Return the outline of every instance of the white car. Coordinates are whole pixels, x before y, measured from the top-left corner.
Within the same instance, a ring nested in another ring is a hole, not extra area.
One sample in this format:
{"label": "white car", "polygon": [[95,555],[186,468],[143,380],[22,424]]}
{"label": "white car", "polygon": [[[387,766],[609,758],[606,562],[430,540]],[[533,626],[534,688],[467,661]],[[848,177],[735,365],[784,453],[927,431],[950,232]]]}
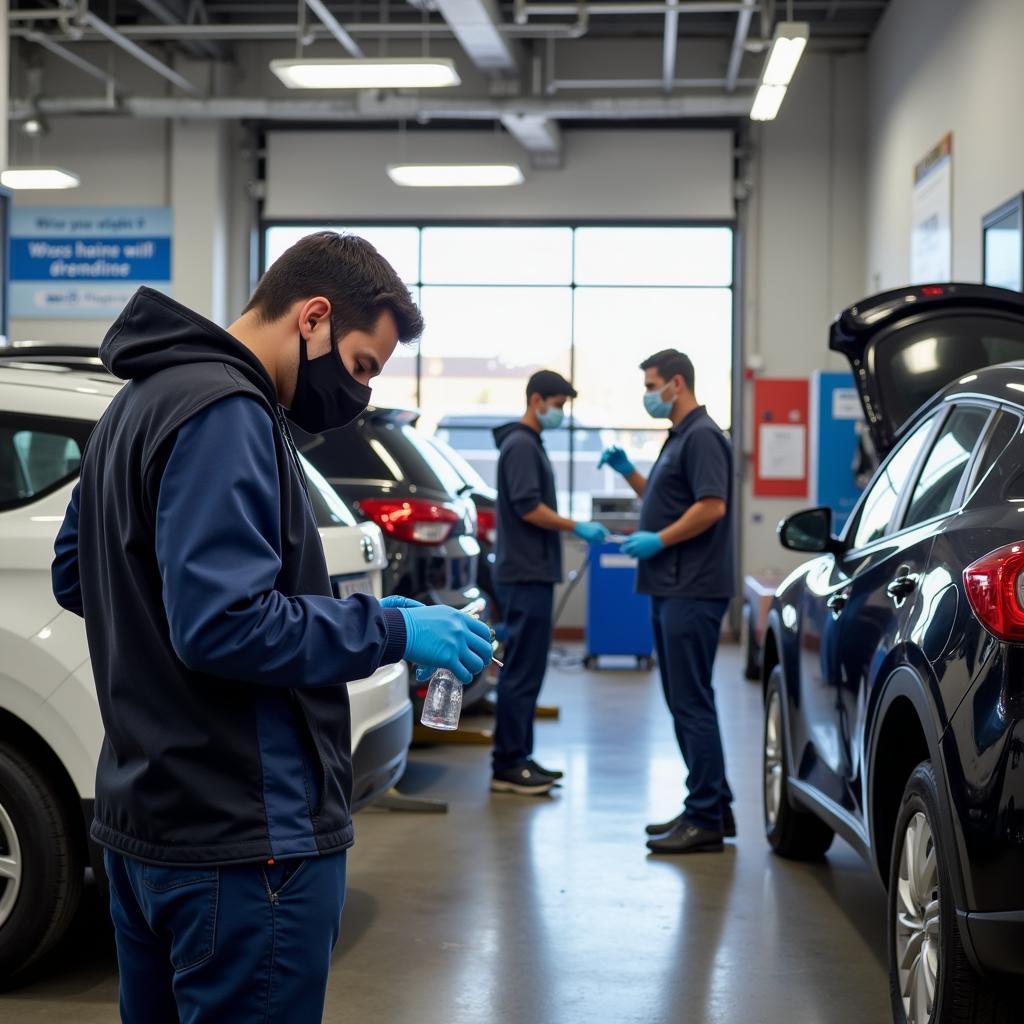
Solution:
{"label": "white car", "polygon": [[[59,608],[52,594],[50,571],[54,541],[78,475],[81,452],[94,425],[121,385],[106,374],[4,361],[0,369],[0,978],[7,977],[43,954],[62,935],[76,908],[86,867],[101,871],[96,849],[89,841],[96,767],[103,733],[82,619]],[[407,666],[404,662],[379,669],[373,676],[350,684],[354,776],[353,808],[365,805],[391,787],[403,774],[413,727]],[[378,526],[358,523],[324,478],[307,464],[311,495],[335,592],[340,597],[363,591],[379,597],[386,554]]]}

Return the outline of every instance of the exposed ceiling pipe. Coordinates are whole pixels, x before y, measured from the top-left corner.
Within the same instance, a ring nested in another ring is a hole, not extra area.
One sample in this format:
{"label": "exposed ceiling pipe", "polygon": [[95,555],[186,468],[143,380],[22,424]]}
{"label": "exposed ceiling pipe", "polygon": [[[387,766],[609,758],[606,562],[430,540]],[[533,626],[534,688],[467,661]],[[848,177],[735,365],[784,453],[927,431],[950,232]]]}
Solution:
{"label": "exposed ceiling pipe", "polygon": [[735,90],[745,50],[744,49],[756,5],[754,0],[749,0],[738,14],[736,27],[729,59],[725,86],[726,92],[731,94]]}
{"label": "exposed ceiling pipe", "polygon": [[[657,2],[610,2],[606,0],[596,0],[585,4],[589,16],[618,16],[663,15],[674,9],[681,15],[738,13],[745,5],[745,0],[677,0],[661,0]],[[578,5],[574,3],[526,3],[524,12],[529,16],[570,16],[577,13]]]}
{"label": "exposed ceiling pipe", "polygon": [[36,111],[52,117],[117,113],[143,118],[175,118],[229,120],[332,122],[347,123],[414,120],[468,120],[495,121],[514,116],[562,120],[622,121],[641,119],[721,118],[747,116],[751,96],[606,97],[552,100],[524,98],[497,101],[448,97],[430,98],[360,93],[347,100],[277,100],[258,98],[189,99],[182,97],[129,97],[115,104],[101,98],[75,97],[12,101],[10,118],[21,121]]}
{"label": "exposed ceiling pipe", "polygon": [[438,9],[460,44],[477,68],[487,73],[510,74],[518,70],[519,56],[514,47],[501,32],[501,17],[496,0],[438,0]]}
{"label": "exposed ceiling pipe", "polygon": [[200,90],[191,82],[172,68],[148,52],[90,11],[85,11],[82,20],[82,24],[92,29],[183,91],[195,96],[200,96]]}
{"label": "exposed ceiling pipe", "polygon": [[[555,79],[548,83],[547,90],[551,94],[561,91],[582,91],[603,92],[626,91],[652,91],[663,87],[663,79]],[[676,78],[673,82],[673,89],[704,89],[713,90],[724,89],[725,78]],[[752,88],[758,84],[758,78],[742,79],[742,85]]]}
{"label": "exposed ceiling pipe", "polygon": [[343,48],[353,57],[360,58],[364,56],[363,51],[348,32],[326,6],[323,0],[305,0],[306,4]]}
{"label": "exposed ceiling pipe", "polygon": [[[140,5],[162,24],[180,29],[186,23],[186,17],[181,11],[176,0],[139,0]],[[221,49],[204,40],[196,42],[186,42],[185,46],[193,55],[215,59],[223,59],[224,55]],[[178,10],[171,9],[168,3],[173,4]]]}
{"label": "exposed ceiling pipe", "polygon": [[666,95],[671,94],[675,77],[676,69],[679,15],[679,5],[678,0],[668,0],[668,8],[665,14],[663,49],[662,89]]}
{"label": "exposed ceiling pipe", "polygon": [[90,76],[102,82],[109,88],[120,89],[121,85],[109,72],[85,59],[59,43],[50,36],[34,30],[16,30],[11,35],[23,38],[40,46]]}

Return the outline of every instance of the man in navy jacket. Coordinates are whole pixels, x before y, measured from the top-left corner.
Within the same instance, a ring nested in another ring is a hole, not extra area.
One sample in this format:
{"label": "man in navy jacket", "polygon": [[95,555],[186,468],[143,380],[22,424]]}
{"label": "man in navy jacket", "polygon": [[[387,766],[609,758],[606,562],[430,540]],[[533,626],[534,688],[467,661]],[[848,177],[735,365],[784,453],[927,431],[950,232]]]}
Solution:
{"label": "man in navy jacket", "polygon": [[312,432],[345,425],[367,407],[371,381],[401,341],[414,340],[423,330],[419,311],[390,265],[364,240],[322,231],[298,242],[265,274],[242,317],[225,330],[154,290],[140,288],[111,329],[99,353],[109,371],[128,381],[95,427],[56,546],[53,588],[60,605],[84,617],[105,735],[98,767],[92,837],[104,847],[121,978],[121,1015],[125,1022],[319,1021],[344,898],[346,850],[352,844],[350,719],[346,683],[404,658],[426,667],[446,666],[467,683],[490,657],[488,628],[449,608],[426,608],[401,599],[335,599],[286,416]]}

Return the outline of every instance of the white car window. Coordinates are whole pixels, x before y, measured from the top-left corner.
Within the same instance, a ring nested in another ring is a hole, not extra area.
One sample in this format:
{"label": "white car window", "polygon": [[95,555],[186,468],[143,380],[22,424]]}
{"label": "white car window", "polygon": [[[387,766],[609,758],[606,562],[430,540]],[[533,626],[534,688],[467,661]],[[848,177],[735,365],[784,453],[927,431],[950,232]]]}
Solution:
{"label": "white car window", "polygon": [[61,485],[78,474],[82,455],[82,446],[88,430],[72,428],[65,430],[55,424],[5,418],[0,424],[0,510],[16,507]]}

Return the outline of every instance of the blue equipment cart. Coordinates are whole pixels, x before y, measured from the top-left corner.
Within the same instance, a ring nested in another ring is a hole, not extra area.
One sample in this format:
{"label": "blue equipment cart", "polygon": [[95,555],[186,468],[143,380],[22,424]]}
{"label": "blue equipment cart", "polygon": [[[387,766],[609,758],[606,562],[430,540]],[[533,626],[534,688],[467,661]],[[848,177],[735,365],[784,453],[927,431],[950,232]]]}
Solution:
{"label": "blue equipment cart", "polygon": [[598,658],[603,655],[631,656],[636,658],[638,667],[649,669],[653,666],[654,641],[650,597],[635,593],[636,560],[624,554],[618,544],[611,542],[590,548],[588,570],[588,603],[585,668],[596,667]]}

